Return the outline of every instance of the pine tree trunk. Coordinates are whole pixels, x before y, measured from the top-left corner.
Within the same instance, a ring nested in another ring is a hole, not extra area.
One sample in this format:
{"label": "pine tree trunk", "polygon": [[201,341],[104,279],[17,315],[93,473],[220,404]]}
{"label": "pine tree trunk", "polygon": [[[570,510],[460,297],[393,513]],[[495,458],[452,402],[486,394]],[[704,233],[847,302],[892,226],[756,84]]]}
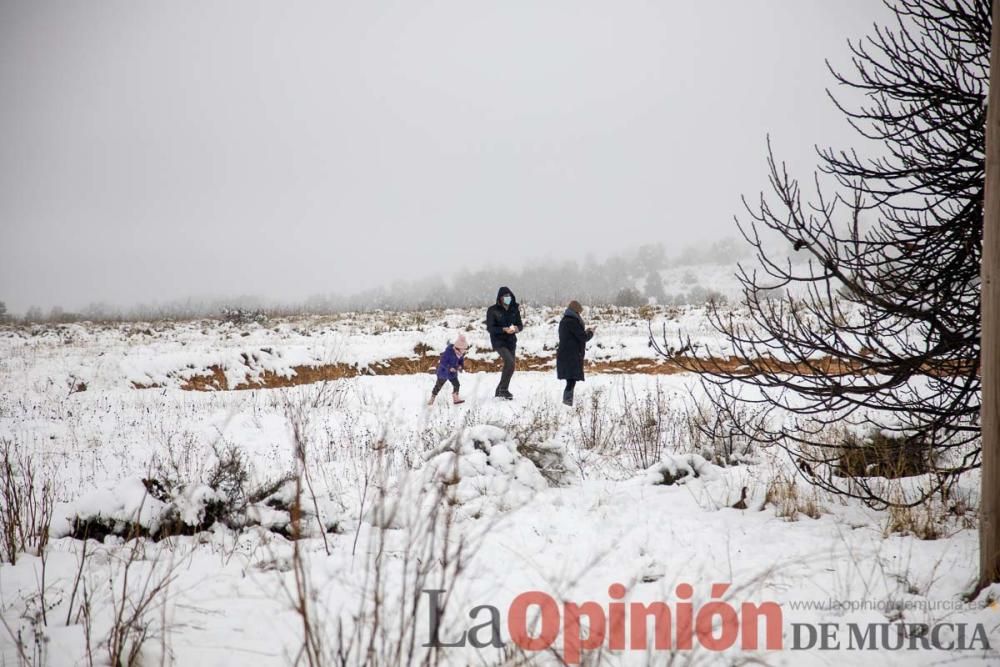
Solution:
{"label": "pine tree trunk", "polygon": [[1000,580],[1000,41],[998,37],[1000,22],[1000,2],[993,2],[992,19],[989,92],[988,97],[986,139],[986,168],[981,296],[982,319],[981,352],[982,394],[981,413],[982,443],[982,465],[980,527],[980,588]]}

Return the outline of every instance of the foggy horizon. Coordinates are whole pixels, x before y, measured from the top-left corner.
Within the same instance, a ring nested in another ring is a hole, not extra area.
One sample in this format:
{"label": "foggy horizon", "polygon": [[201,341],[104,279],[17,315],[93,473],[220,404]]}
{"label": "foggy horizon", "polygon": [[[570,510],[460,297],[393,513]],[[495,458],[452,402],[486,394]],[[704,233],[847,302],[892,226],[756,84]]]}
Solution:
{"label": "foggy horizon", "polygon": [[79,309],[95,302],[117,306],[250,295],[291,304],[321,293],[347,295],[398,282],[452,277],[460,270],[602,258],[660,241],[669,251],[737,235],[732,216],[742,214],[741,194],[753,199],[766,187],[765,136],[807,191],[816,162],[813,145],[866,148],[824,93],[835,84],[823,60],[843,68],[850,60],[845,41],[864,36],[885,11],[879,2],[656,4],[509,3],[496,5],[444,2],[420,8],[403,3],[282,4],[213,2],[196,6],[114,2],[6,3],[0,7],[0,123],[5,149],[0,155],[0,299],[16,314],[30,307]]}

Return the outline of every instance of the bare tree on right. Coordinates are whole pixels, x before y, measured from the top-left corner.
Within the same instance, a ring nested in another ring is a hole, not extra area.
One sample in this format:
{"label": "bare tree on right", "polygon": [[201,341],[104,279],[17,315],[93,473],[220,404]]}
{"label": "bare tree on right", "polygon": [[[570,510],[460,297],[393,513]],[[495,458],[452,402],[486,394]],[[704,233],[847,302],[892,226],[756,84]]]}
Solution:
{"label": "bare tree on right", "polygon": [[[855,109],[830,96],[863,138],[874,141],[879,158],[865,159],[853,150],[819,149],[820,173],[809,196],[768,148],[771,192],[746,205],[749,219],[737,222],[755,253],[756,267],[740,266],[738,274],[749,318],[734,318],[728,308],[710,307],[711,323],[729,341],[726,363],[681,358],[677,361],[704,374],[720,409],[748,396],[796,416],[769,430],[767,436],[793,450],[804,476],[822,487],[878,505],[922,503],[929,494],[947,490],[958,474],[980,466],[980,263],[982,255],[985,126],[990,47],[991,3],[983,0],[900,0],[889,3],[895,21],[850,45],[854,71],[847,75],[830,68],[837,83],[864,94],[865,103]],[[890,477],[930,472],[923,496],[890,497],[884,484],[869,483],[869,476]],[[831,440],[829,427],[847,425],[853,434]],[[790,262],[793,252],[806,257],[806,262]],[[777,237],[788,254],[773,249]],[[897,470],[888,470],[887,459],[898,461]],[[669,355],[665,342],[657,348]]]}

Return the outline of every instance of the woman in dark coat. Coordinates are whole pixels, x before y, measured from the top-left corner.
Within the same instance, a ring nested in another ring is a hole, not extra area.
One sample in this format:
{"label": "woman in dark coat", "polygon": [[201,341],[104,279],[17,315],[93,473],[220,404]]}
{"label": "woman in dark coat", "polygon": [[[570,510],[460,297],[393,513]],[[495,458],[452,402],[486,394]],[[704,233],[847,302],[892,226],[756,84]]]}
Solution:
{"label": "woman in dark coat", "polygon": [[517,338],[516,334],[524,328],[520,313],[519,306],[513,293],[508,287],[504,286],[499,289],[495,303],[488,308],[486,315],[486,326],[489,333],[492,347],[499,355],[504,363],[500,381],[496,389],[495,397],[512,400],[513,396],[509,391],[509,384],[515,369]]}
{"label": "woman in dark coat", "polygon": [[584,380],[584,360],[586,344],[594,335],[593,330],[585,328],[581,315],[583,309],[580,303],[574,300],[570,302],[559,325],[559,343],[557,353],[557,375],[558,379],[567,381],[563,394],[563,403],[572,407],[573,401],[573,395],[576,382]]}

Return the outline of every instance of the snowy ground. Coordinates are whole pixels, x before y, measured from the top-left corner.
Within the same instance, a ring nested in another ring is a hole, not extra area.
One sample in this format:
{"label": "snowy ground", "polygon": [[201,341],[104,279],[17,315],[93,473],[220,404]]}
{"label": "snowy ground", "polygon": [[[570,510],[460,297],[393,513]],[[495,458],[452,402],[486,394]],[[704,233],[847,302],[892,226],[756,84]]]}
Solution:
{"label": "snowy ground", "polygon": [[[182,380],[215,364],[223,368],[231,387],[256,378],[265,372],[290,375],[294,366],[346,363],[364,367],[388,359],[412,356],[417,345],[438,353],[460,332],[465,333],[472,347],[471,359],[494,359],[484,327],[484,311],[464,309],[419,313],[372,313],[344,316],[281,319],[259,324],[237,325],[213,321],[107,324],[76,324],[0,330],[0,370],[18,386],[43,394],[55,385],[70,391],[81,382],[93,390],[117,390],[137,384],[179,386]],[[590,360],[654,359],[656,354],[649,344],[650,323],[661,340],[665,332],[668,345],[677,345],[681,333],[691,337],[701,353],[722,348],[722,342],[705,321],[701,307],[663,307],[642,312],[653,319],[651,323],[641,318],[636,309],[605,308],[588,311],[588,324],[599,332],[589,353]],[[562,309],[521,306],[526,328],[519,337],[519,354],[541,357],[553,356]]]}
{"label": "snowy ground", "polygon": [[[307,319],[241,327],[210,322],[169,325],[85,325],[0,332],[0,436],[56,481],[58,501],[44,572],[37,554],[0,567],[0,643],[0,664],[88,665],[87,644],[95,664],[107,664],[109,637],[136,648],[142,664],[265,665],[305,662],[310,653],[333,665],[340,649],[349,663],[398,664],[430,657],[445,664],[517,664],[506,611],[518,595],[536,589],[560,602],[560,630],[567,617],[561,604],[594,601],[610,615],[612,602],[667,603],[679,625],[678,585],[690,584],[695,613],[714,597],[730,604],[777,602],[781,608],[782,650],[712,651],[702,647],[652,651],[601,649],[582,654],[587,664],[733,664],[748,657],[772,665],[1000,663],[997,650],[848,651],[847,623],[913,624],[955,624],[942,630],[949,639],[982,623],[990,644],[1000,648],[1000,612],[988,606],[986,594],[964,603],[978,561],[976,527],[955,522],[941,539],[926,540],[887,531],[890,515],[819,493],[798,481],[790,510],[772,498],[796,476],[784,452],[754,449],[740,466],[718,467],[699,460],[682,424],[693,376],[592,376],[579,388],[575,410],[558,403],[561,386],[550,373],[517,373],[513,383],[514,403],[493,400],[496,374],[463,375],[464,405],[424,406],[433,379],[430,375],[368,376],[278,390],[192,392],[179,390],[178,368],[193,371],[221,363],[228,373],[246,373],[240,354],[265,347],[275,373],[303,363],[365,363],[410,354],[419,342],[440,349],[456,330],[472,329],[474,345],[485,347],[477,311],[449,311],[433,318],[377,315]],[[189,485],[182,511],[197,515],[205,478],[228,445],[246,455],[250,486],[302,468],[296,452],[303,454],[312,489],[304,492],[307,537],[293,542],[269,530],[283,519],[263,504],[248,512],[257,524],[240,530],[221,527],[158,541],[114,538],[85,543],[67,536],[73,514],[155,522],[156,505],[137,480],[167,471]],[[449,643],[490,617],[479,605],[497,607],[504,647],[427,649],[429,589],[447,590],[440,639]],[[602,345],[593,356],[650,358],[646,322],[610,312],[597,321]],[[652,451],[629,441],[627,422],[657,389],[663,396],[665,424]],[[840,623],[842,650],[793,650],[793,623]],[[556,310],[531,311],[521,350],[540,355],[552,348]],[[516,450],[525,441],[542,446],[563,463],[550,481]],[[708,343],[715,340],[695,310],[659,320]],[[560,664],[568,644],[565,630],[548,651],[526,651],[537,664]],[[659,464],[692,474],[672,486],[653,484]],[[113,622],[150,597],[125,632]],[[299,587],[313,632],[305,654]],[[969,478],[957,493],[975,499],[977,480]],[[609,585],[623,584],[624,596],[609,597]],[[746,509],[733,509],[746,487]],[[454,451],[440,448],[455,433]],[[136,390],[132,383],[164,385]]]}

